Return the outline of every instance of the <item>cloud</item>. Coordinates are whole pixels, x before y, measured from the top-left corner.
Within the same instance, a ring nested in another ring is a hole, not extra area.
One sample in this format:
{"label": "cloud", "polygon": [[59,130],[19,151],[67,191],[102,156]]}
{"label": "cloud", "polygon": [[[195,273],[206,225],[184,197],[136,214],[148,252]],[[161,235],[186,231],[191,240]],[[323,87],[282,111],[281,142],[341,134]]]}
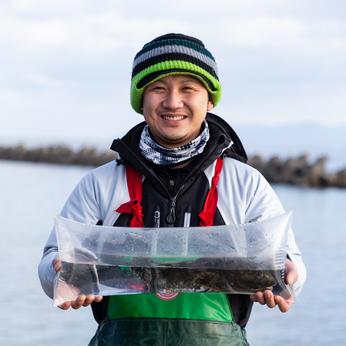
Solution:
{"label": "cloud", "polygon": [[[274,47],[282,47],[296,41],[300,38],[304,30],[303,24],[299,21],[291,18],[258,17],[257,17],[255,18],[238,18],[229,22],[230,21],[225,21],[220,24],[220,31],[227,33],[227,38],[223,42],[229,45],[237,45],[253,47],[265,47],[269,46]],[[223,41],[219,40],[220,44]]]}
{"label": "cloud", "polygon": [[[219,67],[224,93],[219,110],[240,122],[253,122],[260,116],[262,122],[299,121],[303,119],[320,122],[324,121],[327,112],[332,122],[344,122],[346,73],[344,67],[346,56],[346,23],[342,15],[346,9],[345,2],[334,0],[327,3],[320,0],[265,0],[261,1],[249,0],[210,1],[202,0],[153,1],[81,0],[3,0],[0,5],[0,98],[2,106],[0,117],[6,117],[6,122],[0,130],[0,134],[17,125],[17,131],[34,131],[27,118],[47,127],[46,132],[54,131],[54,127],[50,127],[45,114],[53,114],[56,130],[61,127],[63,122],[71,121],[76,129],[86,117],[101,119],[104,124],[118,111],[125,115],[117,123],[117,128],[126,129],[131,121],[139,117],[133,116],[129,104],[129,85],[133,55],[149,40],[166,32],[181,32],[200,37],[216,57]],[[95,127],[89,124],[90,130],[82,129],[92,134]],[[23,119],[23,113],[26,119],[23,123],[17,119]],[[103,131],[100,123],[98,131]]]}

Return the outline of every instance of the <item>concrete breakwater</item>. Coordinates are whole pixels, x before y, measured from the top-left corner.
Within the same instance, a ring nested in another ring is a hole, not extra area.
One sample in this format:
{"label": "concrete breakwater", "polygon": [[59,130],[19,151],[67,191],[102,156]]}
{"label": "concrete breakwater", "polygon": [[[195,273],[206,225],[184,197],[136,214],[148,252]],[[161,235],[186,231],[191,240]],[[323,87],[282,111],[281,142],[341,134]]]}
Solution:
{"label": "concrete breakwater", "polygon": [[[324,156],[318,158],[312,162],[309,159],[308,155],[304,155],[283,159],[277,156],[273,156],[268,159],[263,158],[259,155],[254,155],[249,157],[248,163],[260,171],[270,183],[317,187],[333,187],[346,188],[346,168],[332,172],[327,171],[326,166],[328,158]],[[22,144],[15,146],[0,146],[0,159],[5,160],[28,161],[33,162],[72,165],[98,166],[115,159],[115,153],[111,151],[99,151],[92,147],[86,146],[76,150],[64,145],[60,145],[32,148],[28,148]]]}

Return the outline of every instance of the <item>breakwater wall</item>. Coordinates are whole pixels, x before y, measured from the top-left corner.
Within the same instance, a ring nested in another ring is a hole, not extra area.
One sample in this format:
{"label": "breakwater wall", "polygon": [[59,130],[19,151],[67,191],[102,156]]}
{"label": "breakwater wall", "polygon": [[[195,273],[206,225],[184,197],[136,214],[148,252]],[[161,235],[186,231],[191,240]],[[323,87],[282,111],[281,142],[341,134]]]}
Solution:
{"label": "breakwater wall", "polygon": [[[333,172],[327,171],[326,166],[328,158],[324,156],[318,158],[312,162],[309,159],[308,155],[304,155],[284,159],[277,156],[273,156],[267,159],[259,155],[254,155],[249,157],[248,164],[259,170],[266,178],[271,183],[316,187],[333,187],[346,188],[346,168]],[[75,150],[65,145],[59,145],[33,148],[29,148],[23,145],[15,146],[0,146],[0,159],[5,160],[26,161],[42,163],[47,163],[69,165],[98,166],[115,159],[115,153],[111,151],[99,151],[92,147],[85,147]]]}

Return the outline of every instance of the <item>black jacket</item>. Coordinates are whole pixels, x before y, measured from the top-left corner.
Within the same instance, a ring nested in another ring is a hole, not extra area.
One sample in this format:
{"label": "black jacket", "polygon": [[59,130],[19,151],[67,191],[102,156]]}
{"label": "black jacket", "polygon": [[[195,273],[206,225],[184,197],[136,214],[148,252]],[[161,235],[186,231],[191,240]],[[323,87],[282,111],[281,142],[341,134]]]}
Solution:
{"label": "black jacket", "polygon": [[[129,164],[145,177],[142,188],[143,192],[142,204],[144,217],[144,227],[153,226],[154,213],[159,206],[161,215],[160,227],[174,226],[176,227],[183,226],[185,212],[188,207],[191,212],[191,221],[190,226],[198,226],[199,222],[198,215],[203,208],[204,202],[209,189],[209,182],[203,173],[204,169],[210,165],[220,156],[232,157],[243,162],[247,162],[247,156],[240,140],[232,128],[222,119],[214,114],[208,113],[207,120],[210,132],[210,138],[202,154],[193,158],[187,167],[180,169],[168,169],[152,164],[141,155],[139,148],[140,135],[146,123],[142,122],[133,128],[121,139],[114,140],[111,149],[119,154],[118,164]],[[248,321],[252,306],[250,299],[245,295],[228,295],[234,318],[239,325],[244,327]],[[103,301],[92,305],[94,316],[98,322],[102,321],[106,315],[109,298],[104,297]],[[113,226],[128,226],[131,218],[131,214],[121,214]],[[226,223],[217,209],[213,225],[222,225]]]}

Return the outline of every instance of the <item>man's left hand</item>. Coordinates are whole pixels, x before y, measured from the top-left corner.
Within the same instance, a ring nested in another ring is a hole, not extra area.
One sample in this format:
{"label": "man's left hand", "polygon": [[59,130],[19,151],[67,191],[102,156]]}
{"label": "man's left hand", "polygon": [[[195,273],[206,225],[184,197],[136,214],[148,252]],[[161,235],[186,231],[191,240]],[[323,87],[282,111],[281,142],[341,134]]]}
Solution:
{"label": "man's left hand", "polygon": [[[292,304],[293,302],[293,297],[286,299],[278,295],[274,295],[270,289],[265,289],[267,290],[257,292],[251,295],[250,298],[252,301],[257,302],[263,305],[267,305],[269,308],[273,308],[276,306],[278,306],[281,312],[287,312]],[[298,273],[295,265],[291,260],[286,259],[285,266],[285,283],[289,285],[293,285],[297,281],[298,277]]]}

